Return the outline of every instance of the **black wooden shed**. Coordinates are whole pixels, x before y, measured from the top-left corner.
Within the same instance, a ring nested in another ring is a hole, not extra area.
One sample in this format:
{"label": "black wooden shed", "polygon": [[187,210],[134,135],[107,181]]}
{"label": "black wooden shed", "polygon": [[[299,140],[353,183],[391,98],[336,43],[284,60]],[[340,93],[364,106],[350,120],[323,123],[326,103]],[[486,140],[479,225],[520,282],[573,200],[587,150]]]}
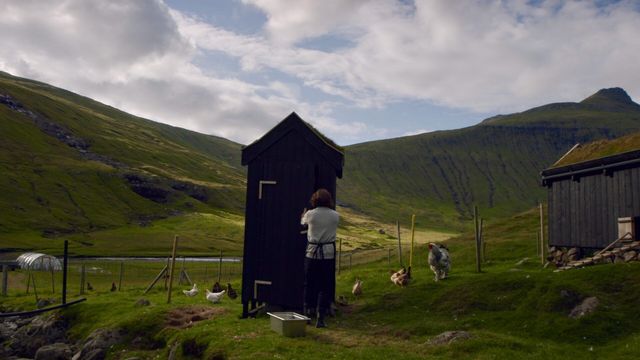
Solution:
{"label": "black wooden shed", "polygon": [[638,231],[640,211],[640,150],[633,150],[549,168],[542,171],[542,184],[548,188],[548,208],[549,246],[594,249],[604,248],[619,237],[620,232],[618,223],[620,218],[631,218],[635,224],[629,228],[635,227],[634,236],[638,237]]}
{"label": "black wooden shed", "polygon": [[308,201],[313,192],[323,187],[336,197],[336,177],[341,178],[344,161],[343,150],[303,120],[294,112],[259,139],[242,149],[242,165],[248,165],[248,175],[246,197],[245,228],[242,291],[243,316],[247,316],[250,304],[252,309],[259,303],[267,303],[270,308],[289,309],[301,309],[303,301],[303,272],[306,235],[299,223],[304,208],[309,206]]}

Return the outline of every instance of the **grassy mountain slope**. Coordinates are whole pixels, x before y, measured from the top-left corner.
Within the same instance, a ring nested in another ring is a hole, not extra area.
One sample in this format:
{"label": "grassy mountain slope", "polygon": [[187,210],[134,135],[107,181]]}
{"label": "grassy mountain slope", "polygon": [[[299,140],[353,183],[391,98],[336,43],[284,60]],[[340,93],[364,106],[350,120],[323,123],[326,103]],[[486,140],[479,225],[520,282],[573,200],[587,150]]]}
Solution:
{"label": "grassy mountain slope", "polygon": [[[0,190],[0,256],[11,257],[16,253],[34,250],[60,255],[63,240],[70,240],[70,254],[75,255],[166,255],[174,234],[180,235],[180,251],[182,255],[209,255],[223,249],[226,254],[241,255],[244,223],[245,169],[240,166],[241,145],[218,137],[205,135],[139,118],[79,95],[45,84],[0,73]],[[389,232],[392,227],[344,210],[339,236],[344,240],[345,249],[380,247],[388,237],[377,231],[385,226]]]}
{"label": "grassy mountain slope", "polygon": [[0,73],[0,131],[2,138],[0,145],[0,188],[4,189],[0,195],[0,232],[6,237],[10,234],[27,230],[46,236],[64,233],[93,231],[132,224],[145,224],[151,220],[178,214],[219,210],[240,214],[244,200],[244,171],[239,164],[240,145],[218,137],[205,135],[139,118],[73,93],[44,84]]}
{"label": "grassy mountain slope", "polygon": [[519,113],[492,117],[475,126],[457,130],[441,131],[419,135],[352,145],[346,148],[345,177],[339,183],[339,200],[347,206],[351,206],[366,213],[389,220],[409,218],[411,213],[418,214],[419,225],[444,228],[461,228],[469,226],[474,204],[480,207],[482,216],[489,217],[503,216],[529,208],[546,195],[539,185],[539,172],[553,163],[576,143],[620,136],[640,129],[640,105],[634,103],[622,89],[603,89],[580,103],[564,103],[550,104]]}

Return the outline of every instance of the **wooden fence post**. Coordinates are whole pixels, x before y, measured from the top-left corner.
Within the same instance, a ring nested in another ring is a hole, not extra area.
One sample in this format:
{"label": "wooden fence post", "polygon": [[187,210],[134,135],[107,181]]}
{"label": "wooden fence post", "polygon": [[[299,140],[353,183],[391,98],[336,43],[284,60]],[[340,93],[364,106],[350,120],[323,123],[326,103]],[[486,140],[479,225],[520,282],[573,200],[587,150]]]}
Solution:
{"label": "wooden fence post", "polygon": [[80,295],[82,295],[84,294],[85,286],[85,272],[86,270],[85,265],[83,262],[81,266],[80,283]]}
{"label": "wooden fence post", "polygon": [[409,278],[411,278],[411,273],[413,254],[414,243],[415,227],[415,219],[416,217],[414,213],[412,216],[411,236],[410,258],[409,261],[409,269],[408,274],[409,272]]}
{"label": "wooden fence post", "polygon": [[168,281],[169,275],[168,277],[168,272],[170,268],[170,257],[167,258],[166,267],[166,272],[163,274],[164,278],[164,290],[167,290],[168,288]]}
{"label": "wooden fence post", "polygon": [[541,264],[544,265],[545,263],[545,259],[544,238],[544,222],[543,207],[543,203],[541,202],[539,203],[540,221],[540,246]]}
{"label": "wooden fence post", "polygon": [[401,267],[403,267],[402,254],[401,239],[401,235],[399,221],[396,221],[397,229],[398,248],[398,255],[400,266]]}
{"label": "wooden fence post", "polygon": [[391,264],[391,256],[392,250],[390,247],[388,250],[388,264],[389,268]]}
{"label": "wooden fence post", "polygon": [[51,265],[51,261],[49,261],[51,277],[52,291],[51,293],[54,294],[55,292],[55,276],[53,266]]}
{"label": "wooden fence post", "polygon": [[479,233],[480,242],[481,246],[481,260],[483,263],[487,260],[485,258],[486,244],[484,240],[483,233],[483,218],[480,218]]}
{"label": "wooden fence post", "polygon": [[169,273],[168,295],[167,299],[167,303],[171,304],[171,297],[172,289],[173,277],[175,265],[175,259],[178,241],[178,237],[177,235],[174,237],[172,254],[171,261],[171,265]]}
{"label": "wooden fence post", "polygon": [[349,269],[351,272],[352,268],[352,258],[353,252],[352,252],[350,253],[349,254]]}
{"label": "wooden fence post", "polygon": [[218,283],[220,283],[221,279],[222,264],[222,260],[223,252],[224,251],[220,250],[219,260],[218,275]]}
{"label": "wooden fence post", "polygon": [[64,243],[63,265],[63,281],[62,288],[63,286],[62,293],[62,305],[66,304],[67,284],[68,261],[68,240],[65,240]]}
{"label": "wooden fence post", "polygon": [[2,268],[2,296],[7,296],[8,290],[8,274],[9,268],[7,265],[3,265]]}
{"label": "wooden fence post", "polygon": [[119,280],[118,291],[121,291],[121,287],[123,278],[124,268],[124,261],[121,261],[120,268]]}
{"label": "wooden fence post", "polygon": [[474,215],[475,231],[476,253],[476,269],[479,274],[481,271],[481,258],[480,254],[481,250],[480,245],[479,227],[478,210],[477,206],[474,206]]}

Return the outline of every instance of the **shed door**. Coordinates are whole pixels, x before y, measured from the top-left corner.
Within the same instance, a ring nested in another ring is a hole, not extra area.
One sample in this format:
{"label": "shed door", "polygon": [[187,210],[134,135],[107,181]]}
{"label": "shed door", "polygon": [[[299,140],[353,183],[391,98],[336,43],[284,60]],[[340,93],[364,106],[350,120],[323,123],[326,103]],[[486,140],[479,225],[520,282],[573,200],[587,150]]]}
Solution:
{"label": "shed door", "polygon": [[258,201],[261,240],[260,245],[257,279],[271,281],[271,286],[260,287],[258,294],[258,301],[265,301],[271,304],[294,308],[301,307],[303,294],[304,266],[304,254],[306,246],[306,235],[301,233],[300,216],[314,190],[315,183],[314,168],[313,164],[272,163],[264,165],[261,180],[263,181],[261,197]]}

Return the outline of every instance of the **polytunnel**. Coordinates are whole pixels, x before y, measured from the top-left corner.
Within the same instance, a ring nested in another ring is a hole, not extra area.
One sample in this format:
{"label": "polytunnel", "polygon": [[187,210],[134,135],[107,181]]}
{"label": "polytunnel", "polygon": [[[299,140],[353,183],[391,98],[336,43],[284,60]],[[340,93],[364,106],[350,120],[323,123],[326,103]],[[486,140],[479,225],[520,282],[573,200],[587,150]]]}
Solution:
{"label": "polytunnel", "polygon": [[62,266],[60,262],[56,257],[49,255],[41,253],[28,252],[21,255],[17,258],[17,262],[21,269],[31,270],[36,271],[58,271],[62,270]]}

